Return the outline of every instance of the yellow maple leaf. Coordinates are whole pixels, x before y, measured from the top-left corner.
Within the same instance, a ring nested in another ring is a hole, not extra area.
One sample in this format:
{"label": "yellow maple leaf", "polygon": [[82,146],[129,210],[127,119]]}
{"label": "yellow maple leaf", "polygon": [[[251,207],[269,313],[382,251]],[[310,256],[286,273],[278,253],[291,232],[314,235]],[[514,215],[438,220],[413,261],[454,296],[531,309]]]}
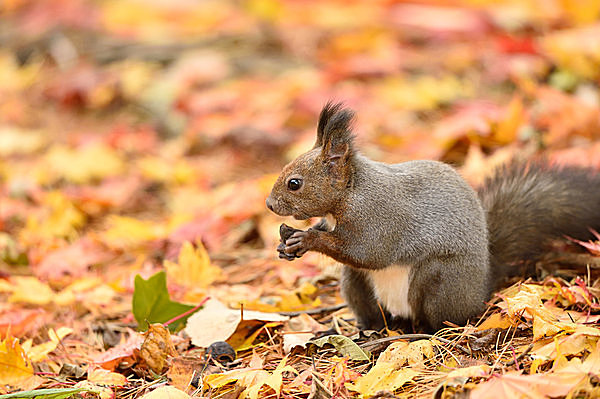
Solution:
{"label": "yellow maple leaf", "polygon": [[86,216],[79,210],[75,206],[65,195],[57,191],[52,191],[43,196],[41,203],[44,208],[44,213],[37,215],[27,217],[26,227],[20,232],[22,242],[30,242],[40,238],[45,239],[57,237],[73,238],[77,236],[77,229],[83,226],[86,221]]}
{"label": "yellow maple leaf", "polygon": [[283,372],[299,373],[292,366],[286,365],[287,359],[286,355],[277,367],[272,373],[261,369],[249,368],[240,369],[218,374],[209,375],[204,378],[204,382],[212,388],[218,388],[232,382],[237,382],[237,384],[246,388],[239,396],[241,398],[257,399],[261,391],[265,385],[272,389],[279,398],[283,380]]}
{"label": "yellow maple leaf", "polygon": [[25,352],[19,343],[19,339],[8,336],[0,344],[0,384],[4,385],[5,384],[14,386],[19,384],[33,376],[33,367]]}
{"label": "yellow maple leaf", "polygon": [[195,175],[195,171],[186,160],[170,160],[157,157],[147,157],[140,160],[138,164],[140,171],[145,178],[163,183],[170,183],[183,184],[191,182]]}
{"label": "yellow maple leaf", "polygon": [[91,145],[83,148],[75,149],[57,145],[51,148],[46,155],[46,159],[49,170],[53,172],[57,179],[63,178],[68,181],[74,183],[87,183],[99,179],[120,174],[125,169],[125,164],[121,156],[113,149],[104,145]]}
{"label": "yellow maple leaf", "polygon": [[367,396],[373,395],[382,390],[388,390],[392,392],[413,379],[419,372],[409,367],[402,367],[406,365],[415,365],[420,363],[425,360],[434,356],[434,351],[431,342],[427,340],[421,340],[409,343],[402,341],[396,342],[388,347],[379,357],[376,363],[367,374],[358,378],[354,384],[347,383],[346,387],[351,390]]}
{"label": "yellow maple leaf", "polygon": [[161,224],[157,224],[151,221],[141,220],[129,217],[115,215],[108,217],[109,228],[104,234],[104,238],[108,245],[121,248],[139,245],[145,242],[160,238],[167,234],[167,229]]}
{"label": "yellow maple leaf", "polygon": [[204,288],[208,286],[219,278],[221,274],[221,269],[211,264],[209,256],[203,245],[199,242],[195,250],[193,246],[190,242],[185,242],[180,251],[177,263],[165,260],[164,264],[169,280],[188,288]]}
{"label": "yellow maple leaf", "polygon": [[222,373],[208,375],[204,379],[205,384],[214,389],[219,388],[233,382],[237,381],[239,385],[244,386],[252,385],[257,381],[262,381],[269,375],[268,371],[254,368],[246,368],[242,369],[236,369]]}
{"label": "yellow maple leaf", "polygon": [[282,359],[280,363],[273,372],[268,374],[265,379],[247,388],[247,390],[242,393],[242,398],[244,395],[252,399],[256,399],[262,387],[265,385],[269,386],[276,393],[276,397],[280,397],[281,388],[283,380],[283,372],[291,372],[295,374],[299,374],[291,365],[286,365],[287,356]]}
{"label": "yellow maple leaf", "polygon": [[9,298],[9,302],[20,302],[41,305],[45,305],[51,303],[56,295],[51,288],[46,284],[42,282],[35,277],[27,276],[17,276],[11,278],[11,282],[13,283],[12,294]]}
{"label": "yellow maple leaf", "polygon": [[62,339],[73,332],[72,328],[65,327],[61,327],[58,330],[50,329],[48,333],[50,340],[44,343],[35,346],[31,346],[31,340],[26,341],[23,345],[23,348],[26,352],[29,359],[34,362],[39,362],[47,358],[47,356],[50,352],[54,351]]}

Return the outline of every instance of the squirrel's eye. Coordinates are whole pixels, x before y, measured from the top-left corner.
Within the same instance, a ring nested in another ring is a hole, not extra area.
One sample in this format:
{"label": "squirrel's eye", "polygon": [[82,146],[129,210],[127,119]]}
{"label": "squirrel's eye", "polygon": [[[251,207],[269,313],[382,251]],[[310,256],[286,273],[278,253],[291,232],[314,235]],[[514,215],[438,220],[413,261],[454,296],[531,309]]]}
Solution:
{"label": "squirrel's eye", "polygon": [[294,178],[289,180],[287,185],[290,190],[295,191],[301,188],[302,184],[302,180],[300,179]]}

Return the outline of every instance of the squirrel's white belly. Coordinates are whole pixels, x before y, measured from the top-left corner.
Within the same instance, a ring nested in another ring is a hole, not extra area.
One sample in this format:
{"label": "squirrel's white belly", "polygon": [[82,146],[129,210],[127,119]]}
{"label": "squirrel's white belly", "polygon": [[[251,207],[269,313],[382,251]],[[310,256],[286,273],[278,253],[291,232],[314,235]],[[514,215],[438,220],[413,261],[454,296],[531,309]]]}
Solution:
{"label": "squirrel's white belly", "polygon": [[411,267],[406,265],[394,265],[381,270],[374,270],[368,272],[378,300],[392,316],[397,317],[411,318],[413,314],[410,306],[408,302],[409,280]]}

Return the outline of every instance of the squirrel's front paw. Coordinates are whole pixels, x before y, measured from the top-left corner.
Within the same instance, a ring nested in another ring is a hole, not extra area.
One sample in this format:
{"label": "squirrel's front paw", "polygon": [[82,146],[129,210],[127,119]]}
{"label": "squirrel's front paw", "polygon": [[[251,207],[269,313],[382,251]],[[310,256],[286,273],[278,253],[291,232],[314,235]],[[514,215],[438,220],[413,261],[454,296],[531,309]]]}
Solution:
{"label": "squirrel's front paw", "polygon": [[291,261],[297,258],[298,257],[295,253],[289,254],[285,253],[285,250],[286,246],[285,242],[283,242],[279,244],[277,248],[277,252],[279,253],[279,258]]}
{"label": "squirrel's front paw", "polygon": [[310,240],[312,232],[311,230],[305,231],[298,230],[293,233],[285,242],[284,253],[290,255],[295,255],[296,257],[300,257],[309,250],[311,249],[310,244]]}
{"label": "squirrel's front paw", "polygon": [[289,226],[283,223],[280,227],[280,243],[277,248],[277,252],[279,253],[279,258],[284,259],[291,261],[299,257],[294,253],[289,254],[285,252],[286,246],[286,241],[296,232],[301,230],[296,229]]}

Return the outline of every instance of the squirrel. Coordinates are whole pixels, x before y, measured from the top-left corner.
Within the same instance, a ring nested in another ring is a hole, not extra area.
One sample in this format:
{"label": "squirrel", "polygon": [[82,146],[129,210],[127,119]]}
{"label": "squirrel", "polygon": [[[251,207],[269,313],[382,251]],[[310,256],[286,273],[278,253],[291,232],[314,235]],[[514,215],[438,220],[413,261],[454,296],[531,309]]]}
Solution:
{"label": "squirrel", "polygon": [[386,326],[413,323],[429,331],[440,330],[446,321],[460,325],[479,315],[499,283],[525,261],[535,260],[542,252],[542,246],[548,239],[566,236],[588,239],[591,228],[600,228],[600,177],[590,169],[568,166],[553,166],[547,161],[513,161],[498,169],[477,192],[451,166],[438,161],[418,160],[395,164],[376,162],[364,156],[355,148],[352,130],[353,112],[339,103],[328,103],[320,112],[315,146],[285,166],[266,201],[267,208],[281,216],[291,216],[299,220],[322,217],[317,224],[304,231],[282,225],[280,232],[282,241],[278,249],[281,258],[292,260],[311,250],[322,253],[343,264],[341,291],[360,328],[380,330]]}

